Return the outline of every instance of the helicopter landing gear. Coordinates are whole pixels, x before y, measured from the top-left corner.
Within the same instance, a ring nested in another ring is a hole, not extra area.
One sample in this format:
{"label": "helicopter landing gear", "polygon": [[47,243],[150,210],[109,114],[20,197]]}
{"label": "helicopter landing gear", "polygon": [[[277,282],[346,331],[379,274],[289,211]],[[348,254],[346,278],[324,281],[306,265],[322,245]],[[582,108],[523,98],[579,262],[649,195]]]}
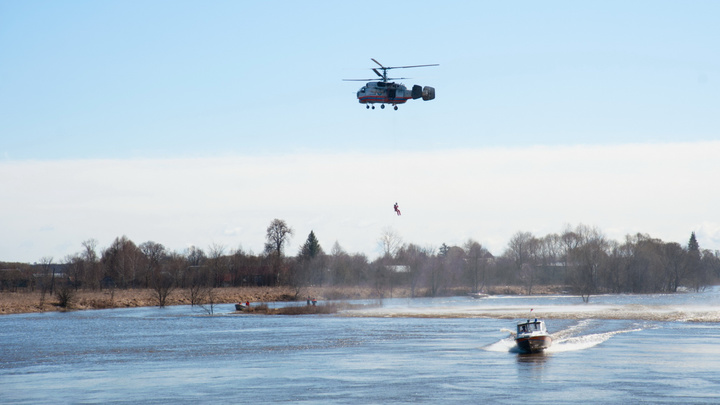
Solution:
{"label": "helicopter landing gear", "polygon": [[370,105],[366,105],[366,109],[370,109]]}
{"label": "helicopter landing gear", "polygon": [[393,106],[394,110],[398,110],[398,106],[394,106],[394,108]]}
{"label": "helicopter landing gear", "polygon": [[375,106],[373,104],[372,109],[375,109]]}
{"label": "helicopter landing gear", "polygon": [[383,104],[381,104],[381,109],[384,109],[385,107],[385,105]]}

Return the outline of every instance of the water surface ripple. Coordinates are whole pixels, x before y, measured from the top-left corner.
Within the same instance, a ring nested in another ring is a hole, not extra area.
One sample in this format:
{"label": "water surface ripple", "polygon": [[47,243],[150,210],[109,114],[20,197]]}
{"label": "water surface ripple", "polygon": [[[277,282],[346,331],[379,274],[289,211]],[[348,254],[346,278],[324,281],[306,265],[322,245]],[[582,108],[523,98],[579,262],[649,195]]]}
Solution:
{"label": "water surface ripple", "polygon": [[[614,295],[592,297],[590,304],[583,304],[579,297],[556,296],[471,298],[387,299],[379,305],[328,316],[266,316],[233,314],[233,305],[220,305],[215,317],[188,306],[13,315],[0,316],[0,403],[22,404],[93,403],[371,403],[579,403],[720,403],[720,289],[698,293],[640,296]],[[555,343],[545,354],[525,355],[517,352],[509,333],[518,319],[534,316],[545,318]]]}

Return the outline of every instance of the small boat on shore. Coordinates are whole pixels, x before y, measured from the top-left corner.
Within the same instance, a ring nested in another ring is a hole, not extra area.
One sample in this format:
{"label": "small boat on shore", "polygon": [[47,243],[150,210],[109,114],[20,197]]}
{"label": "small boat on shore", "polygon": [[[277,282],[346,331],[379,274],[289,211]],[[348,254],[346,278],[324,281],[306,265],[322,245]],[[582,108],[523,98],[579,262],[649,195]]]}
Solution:
{"label": "small boat on shore", "polygon": [[470,296],[472,298],[478,299],[490,297],[488,296],[490,295],[482,292],[477,291],[479,292],[471,292],[466,295]]}
{"label": "small boat on shore", "polygon": [[519,349],[526,353],[535,353],[542,352],[552,344],[552,339],[546,328],[545,323],[536,318],[533,320],[520,321],[517,325],[517,333],[515,337],[515,341]]}

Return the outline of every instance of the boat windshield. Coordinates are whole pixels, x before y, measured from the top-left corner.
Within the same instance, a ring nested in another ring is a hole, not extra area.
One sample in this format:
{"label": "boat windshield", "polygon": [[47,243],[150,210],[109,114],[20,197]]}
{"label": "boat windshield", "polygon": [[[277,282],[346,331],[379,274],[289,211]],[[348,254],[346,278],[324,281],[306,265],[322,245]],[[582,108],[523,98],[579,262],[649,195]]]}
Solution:
{"label": "boat windshield", "polygon": [[535,331],[544,331],[544,326],[542,322],[538,321],[532,322],[528,321],[527,323],[523,323],[518,325],[518,333],[527,333]]}

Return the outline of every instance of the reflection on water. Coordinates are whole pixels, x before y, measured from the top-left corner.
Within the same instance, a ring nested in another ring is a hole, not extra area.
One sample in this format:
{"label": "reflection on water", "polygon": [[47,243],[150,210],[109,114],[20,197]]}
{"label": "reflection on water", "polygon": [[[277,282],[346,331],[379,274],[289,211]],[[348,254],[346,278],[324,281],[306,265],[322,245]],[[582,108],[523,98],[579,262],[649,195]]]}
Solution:
{"label": "reflection on water", "polygon": [[[191,307],[147,308],[1,316],[0,324],[0,403],[240,403],[416,403],[420,402],[457,403],[516,403],[526,399],[528,380],[534,383],[534,401],[544,403],[625,403],[630,402],[671,403],[718,403],[720,390],[720,336],[717,322],[698,322],[694,315],[720,304],[720,294],[716,290],[700,294],[680,294],[673,296],[603,296],[586,305],[571,297],[496,297],[485,300],[458,298],[385,300],[381,308],[350,311],[334,316],[280,316],[234,315],[233,305],[217,306],[218,316],[209,316]],[[555,342],[544,354],[518,354],[510,332],[518,320],[527,317],[529,308],[545,320]],[[691,314],[679,321],[678,313]]]}
{"label": "reflection on water", "polygon": [[545,363],[549,357],[548,353],[541,352],[539,353],[518,353],[517,357],[517,362],[520,363],[536,365],[541,365]]}
{"label": "reflection on water", "polygon": [[535,382],[542,381],[545,377],[546,373],[545,369],[549,359],[550,359],[550,355],[543,353],[534,353],[530,354],[522,353],[516,353],[517,373],[519,379],[531,380]]}

